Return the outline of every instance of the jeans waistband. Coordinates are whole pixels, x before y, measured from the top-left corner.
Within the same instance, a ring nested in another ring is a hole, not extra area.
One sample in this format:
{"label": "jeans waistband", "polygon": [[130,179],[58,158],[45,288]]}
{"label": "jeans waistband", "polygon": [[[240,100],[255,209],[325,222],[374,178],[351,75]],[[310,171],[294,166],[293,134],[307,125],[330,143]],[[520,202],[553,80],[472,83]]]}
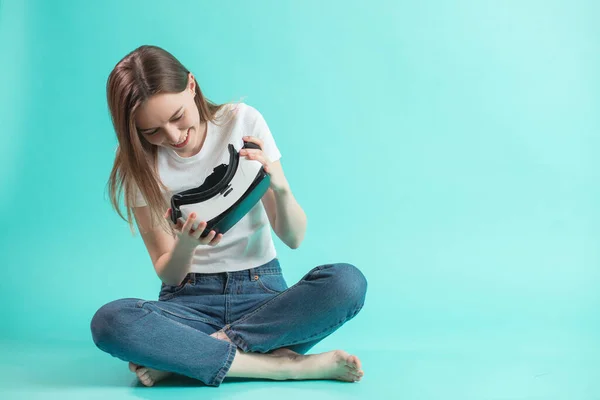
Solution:
{"label": "jeans waistband", "polygon": [[278,259],[274,257],[274,259],[260,266],[238,271],[211,273],[203,273],[195,272],[186,274],[184,281],[194,282],[205,279],[209,279],[230,277],[247,278],[254,281],[256,276],[267,275],[278,275],[283,273]]}

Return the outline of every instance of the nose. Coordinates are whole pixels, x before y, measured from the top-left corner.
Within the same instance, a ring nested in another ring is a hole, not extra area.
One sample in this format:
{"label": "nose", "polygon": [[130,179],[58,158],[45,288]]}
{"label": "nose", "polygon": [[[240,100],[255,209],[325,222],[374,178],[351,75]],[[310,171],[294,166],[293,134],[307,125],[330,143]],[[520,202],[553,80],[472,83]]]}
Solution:
{"label": "nose", "polygon": [[171,143],[178,143],[181,138],[183,134],[180,130],[176,125],[169,124],[165,129],[165,139]]}

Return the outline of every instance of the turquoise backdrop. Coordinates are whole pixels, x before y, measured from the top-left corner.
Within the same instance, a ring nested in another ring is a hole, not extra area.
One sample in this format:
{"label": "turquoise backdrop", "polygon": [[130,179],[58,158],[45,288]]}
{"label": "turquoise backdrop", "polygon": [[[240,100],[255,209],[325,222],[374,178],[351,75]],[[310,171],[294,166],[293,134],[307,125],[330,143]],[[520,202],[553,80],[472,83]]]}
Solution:
{"label": "turquoise backdrop", "polygon": [[[156,298],[160,284],[143,243],[112,210],[105,191],[116,144],[106,104],[105,84],[112,67],[127,53],[143,43],[165,47],[195,74],[205,96],[218,103],[242,99],[262,112],[281,151],[283,167],[295,196],[309,217],[306,239],[296,251],[275,240],[285,277],[291,285],[317,264],[349,261],[364,271],[370,286],[362,313],[313,349],[323,351],[339,348],[362,356],[366,377],[358,384],[260,382],[231,385],[209,393],[243,393],[258,398],[273,385],[287,397],[370,398],[599,398],[600,312],[600,115],[599,1],[464,0],[458,1],[116,1],[75,1],[9,0],[0,2],[0,266],[0,337],[3,347],[7,394],[32,399],[49,385],[79,399],[101,394],[88,388],[110,379],[114,387],[133,379],[124,363],[94,349],[88,325],[93,314],[102,304],[121,297]],[[28,374],[29,363],[42,366],[56,375]],[[120,394],[158,398],[134,388]],[[97,372],[81,372],[91,363]],[[199,396],[197,389],[179,395]]]}

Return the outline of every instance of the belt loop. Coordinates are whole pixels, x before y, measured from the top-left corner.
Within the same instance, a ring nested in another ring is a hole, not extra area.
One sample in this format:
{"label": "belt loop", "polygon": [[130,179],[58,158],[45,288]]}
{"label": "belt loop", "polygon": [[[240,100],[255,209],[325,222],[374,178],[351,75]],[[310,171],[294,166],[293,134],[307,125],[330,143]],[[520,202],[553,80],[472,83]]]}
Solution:
{"label": "belt loop", "polygon": [[187,273],[184,279],[185,283],[189,283],[193,284],[194,282],[194,274],[192,273]]}
{"label": "belt loop", "polygon": [[255,268],[251,268],[247,271],[249,271],[249,277],[251,281],[254,281],[258,279],[258,275]]}

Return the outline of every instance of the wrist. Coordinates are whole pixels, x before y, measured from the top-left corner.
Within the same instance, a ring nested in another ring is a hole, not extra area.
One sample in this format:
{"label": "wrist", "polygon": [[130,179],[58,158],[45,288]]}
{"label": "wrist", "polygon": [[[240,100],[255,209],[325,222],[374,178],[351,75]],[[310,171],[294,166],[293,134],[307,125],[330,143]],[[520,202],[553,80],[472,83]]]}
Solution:
{"label": "wrist", "polygon": [[195,239],[186,235],[182,235],[177,238],[177,240],[175,246],[175,250],[181,250],[187,252],[189,252],[195,249],[200,243]]}

